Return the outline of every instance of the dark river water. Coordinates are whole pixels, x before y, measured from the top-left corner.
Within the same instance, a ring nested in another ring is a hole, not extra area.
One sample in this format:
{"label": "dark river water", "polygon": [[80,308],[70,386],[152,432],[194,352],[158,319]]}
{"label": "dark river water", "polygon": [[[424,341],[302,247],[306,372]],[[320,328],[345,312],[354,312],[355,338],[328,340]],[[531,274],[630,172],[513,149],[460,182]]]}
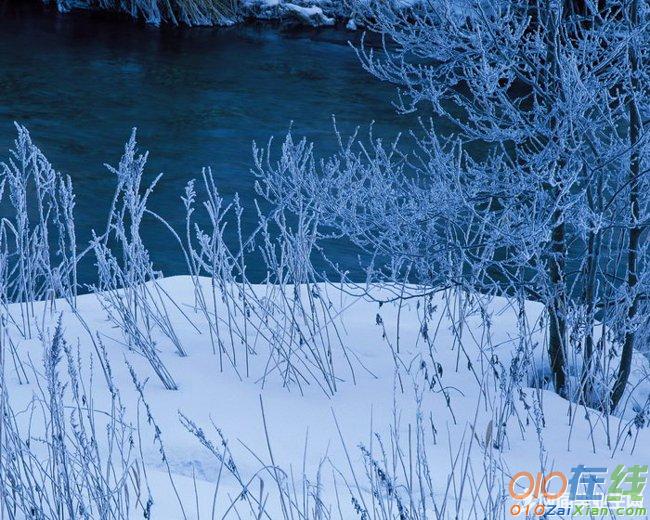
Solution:
{"label": "dark river water", "polygon": [[[24,124],[56,169],[72,176],[77,197],[76,218],[80,240],[87,240],[91,229],[103,229],[115,179],[102,164],[116,164],[132,127],[138,127],[139,147],[150,151],[148,181],[161,171],[165,174],[151,201],[151,208],[164,216],[176,229],[183,230],[184,218],[180,197],[187,180],[200,177],[201,167],[211,166],[221,192],[227,199],[238,192],[245,206],[250,208],[247,227],[253,219],[252,140],[264,145],[272,135],[282,138],[293,121],[293,132],[317,141],[317,154],[324,157],[336,151],[331,116],[336,115],[338,127],[346,133],[375,121],[374,134],[389,137],[413,126],[414,121],[396,114],[390,103],[394,98],[394,88],[365,74],[348,42],[359,35],[335,29],[288,32],[272,26],[241,26],[229,28],[154,28],[122,19],[82,13],[60,15],[17,2],[0,2],[0,159],[5,160],[15,135],[13,121]],[[185,272],[185,265],[175,243],[158,225],[148,222],[143,235],[156,266],[168,275]],[[356,255],[348,244],[337,243],[330,246],[329,255],[343,265],[354,266]],[[261,277],[260,266],[249,266],[249,275]],[[92,279],[90,265],[85,277]]]}

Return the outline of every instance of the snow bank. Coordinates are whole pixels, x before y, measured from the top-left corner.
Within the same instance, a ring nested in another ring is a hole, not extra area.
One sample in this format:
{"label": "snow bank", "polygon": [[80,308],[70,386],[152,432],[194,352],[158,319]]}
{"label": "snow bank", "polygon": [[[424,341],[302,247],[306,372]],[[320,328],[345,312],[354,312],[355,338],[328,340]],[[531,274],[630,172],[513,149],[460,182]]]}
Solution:
{"label": "snow bank", "polygon": [[[289,386],[280,371],[267,369],[274,361],[273,339],[266,341],[249,331],[250,342],[231,355],[238,357],[237,365],[221,364],[212,349],[209,324],[196,307],[197,290],[211,292],[209,279],[175,277],[159,280],[157,288],[169,297],[168,311],[176,334],[188,356],[182,357],[164,333],[154,337],[160,357],[178,385],[178,390],[165,390],[142,355],[127,346],[120,330],[110,321],[101,295],[90,294],[78,297],[76,312],[64,301],[33,304],[39,332],[30,339],[21,338],[16,324],[7,326],[4,345],[11,344],[18,361],[5,354],[5,386],[13,410],[26,410],[42,379],[43,337],[50,335],[58,319],[69,343],[79,349],[80,365],[88,373],[93,362],[94,408],[107,411],[110,402],[98,363],[93,337],[105,344],[112,372],[128,417],[134,424],[144,408],[126,363],[144,384],[144,397],[160,430],[165,452],[164,462],[151,425],[140,416],[143,457],[153,499],[152,518],[183,518],[178,492],[187,518],[211,518],[212,509],[235,519],[233,505],[244,518],[252,517],[244,499],[238,499],[242,484],[188,429],[196,428],[221,451],[226,447],[242,480],[250,483],[250,493],[264,497],[272,491],[279,466],[311,508],[324,507],[346,519],[359,517],[359,508],[368,511],[379,506],[370,502],[392,499],[390,489],[382,499],[370,492],[372,482],[377,483],[379,465],[400,475],[392,485],[403,488],[410,472],[393,455],[408,452],[407,460],[428,460],[433,499],[452,510],[454,502],[468,519],[478,497],[497,492],[496,481],[506,482],[516,471],[567,471],[579,464],[613,467],[650,460],[650,430],[636,428],[631,408],[622,420],[570,403],[549,391],[515,386],[509,378],[524,339],[517,332],[518,308],[508,299],[493,298],[487,309],[491,324],[462,304],[457,295],[442,293],[405,302],[379,304],[372,299],[391,299],[390,288],[372,287],[371,298],[354,295],[354,288],[318,287],[339,323],[337,327],[346,350],[332,352],[332,365],[336,367],[337,389],[331,396],[310,379]],[[648,395],[647,365],[641,357],[636,362],[636,400]],[[541,332],[538,323],[541,308],[531,303],[527,305],[532,341]],[[217,299],[212,312],[223,319],[220,335],[228,336],[226,301]],[[463,497],[452,491],[470,467],[474,474]],[[462,329],[455,325],[454,315],[468,313]],[[277,511],[286,506],[272,497],[266,505]],[[429,432],[416,451],[407,451],[419,443],[420,432]],[[19,308],[9,306],[7,316],[19,316]],[[254,290],[267,295],[268,286],[256,286]],[[248,363],[244,369],[243,350],[248,349]],[[431,316],[423,329],[423,313]],[[29,422],[28,414],[19,416],[23,423]],[[29,374],[29,383],[24,383],[23,370]],[[537,364],[535,353],[526,360]],[[174,484],[165,470],[168,463]],[[260,490],[259,478],[267,483]]]}

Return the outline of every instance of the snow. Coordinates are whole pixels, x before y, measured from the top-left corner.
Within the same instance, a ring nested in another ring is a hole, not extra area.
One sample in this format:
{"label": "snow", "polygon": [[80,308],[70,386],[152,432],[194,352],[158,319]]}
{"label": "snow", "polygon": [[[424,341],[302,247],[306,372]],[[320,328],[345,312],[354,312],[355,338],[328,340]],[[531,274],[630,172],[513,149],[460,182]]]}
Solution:
{"label": "snow", "polygon": [[[262,19],[279,19],[296,21],[306,25],[315,27],[322,26],[330,26],[335,24],[336,19],[344,19],[347,30],[356,30],[359,24],[354,15],[368,8],[368,1],[359,1],[352,3],[342,0],[243,0],[241,5],[247,16]],[[393,5],[399,9],[408,9],[417,6],[422,0],[393,0]]]}
{"label": "snow", "polygon": [[285,0],[247,0],[241,5],[248,16],[261,19],[280,19],[314,27],[327,26],[335,25],[335,17],[345,16],[345,5],[341,2],[332,2],[316,0],[306,2],[302,0],[296,0],[292,2]]}
{"label": "snow", "polygon": [[319,7],[315,6],[308,7],[304,7],[291,3],[283,4],[284,11],[305,24],[313,26],[327,26],[334,25],[335,21],[334,19],[323,14],[323,10]]}
{"label": "snow", "polygon": [[[182,497],[187,518],[211,518],[216,481],[220,486],[215,508],[222,513],[241,490],[233,477],[224,473],[220,462],[180,423],[179,412],[201,428],[217,446],[221,442],[211,423],[221,430],[245,481],[270,462],[269,443],[275,464],[297,477],[300,489],[302,471],[314,484],[321,465],[321,500],[344,518],[356,518],[347,488],[354,480],[350,464],[359,480],[365,475],[360,443],[381,457],[378,438],[388,447],[398,440],[403,450],[414,438],[418,418],[436,426],[436,438],[427,440],[425,448],[437,497],[443,499],[451,477],[459,479],[459,471],[452,470],[455,454],[468,452],[473,470],[481,474],[486,460],[493,460],[505,482],[516,471],[569,470],[577,464],[613,466],[650,462],[650,430],[630,427],[633,412],[627,409],[623,419],[603,417],[599,412],[572,404],[549,391],[524,388],[505,416],[507,434],[498,450],[495,446],[502,403],[501,381],[493,376],[489,361],[496,356],[506,368],[519,345],[516,305],[499,297],[488,302],[493,325],[489,331],[471,316],[465,329],[459,332],[452,324],[455,298],[444,292],[434,295],[430,304],[436,308],[433,323],[437,329],[431,353],[421,334],[422,299],[379,305],[376,301],[352,294],[352,289],[322,286],[339,317],[342,340],[350,355],[353,372],[346,366],[341,350],[333,353],[338,379],[336,393],[331,397],[315,384],[286,387],[276,371],[262,380],[271,346],[259,340],[250,361],[249,377],[244,374],[242,351],[238,352],[238,373],[227,363],[221,372],[217,355],[213,354],[205,317],[195,310],[195,285],[189,276],[165,278],[157,282],[178,306],[169,310],[175,332],[189,355],[181,358],[165,335],[157,337],[161,357],[180,389],[166,391],[142,356],[126,347],[120,333],[108,319],[100,296],[91,294],[78,297],[78,314],[64,301],[34,304],[42,336],[50,336],[60,316],[66,339],[79,350],[86,374],[95,355],[88,331],[102,337],[128,417],[135,422],[139,398],[125,362],[131,363],[141,381],[147,380],[144,394],[160,430],[175,487]],[[7,330],[23,363],[38,375],[21,385],[15,364],[5,363],[7,391],[14,410],[25,410],[42,377],[43,344],[38,338],[22,339],[13,326]],[[153,499],[153,518],[184,518],[151,430],[143,425],[143,454]],[[648,396],[647,363],[640,355],[635,361],[635,400]],[[101,411],[109,405],[108,395],[95,358],[94,406]],[[541,334],[537,323],[541,309],[534,303],[526,304],[533,336]],[[390,288],[373,287],[370,293],[376,298],[391,296]],[[460,500],[468,512],[473,501],[469,492]],[[265,477],[267,492],[274,485],[267,470],[259,473]],[[431,392],[428,388],[435,371],[440,383]],[[201,288],[209,290],[209,279],[201,279]],[[8,307],[9,314],[20,315],[17,306]],[[535,413],[539,401],[544,424]],[[225,312],[222,302],[218,303],[216,315]],[[628,432],[637,437],[634,450]],[[272,498],[268,507],[280,508]],[[263,294],[265,285],[253,288]]]}

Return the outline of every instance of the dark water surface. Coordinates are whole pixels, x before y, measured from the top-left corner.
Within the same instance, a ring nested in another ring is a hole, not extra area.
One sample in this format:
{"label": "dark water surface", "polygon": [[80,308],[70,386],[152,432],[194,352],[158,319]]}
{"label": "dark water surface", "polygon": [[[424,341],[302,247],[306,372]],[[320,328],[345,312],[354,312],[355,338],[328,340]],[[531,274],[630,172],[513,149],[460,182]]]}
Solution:
{"label": "dark water surface", "polygon": [[[152,208],[166,217],[176,229],[183,230],[184,218],[180,197],[187,180],[200,177],[201,167],[211,166],[223,195],[231,198],[236,191],[248,208],[254,199],[251,142],[265,143],[272,134],[282,138],[292,121],[294,133],[318,141],[318,155],[326,156],[335,150],[331,116],[336,114],[338,127],[346,133],[375,120],[375,135],[392,136],[413,126],[413,121],[397,115],[390,103],[395,93],[390,85],[378,82],[362,70],[348,41],[356,35],[331,29],[287,33],[270,26],[241,26],[230,28],[157,29],[125,20],[82,13],[65,15],[5,4],[0,10],[0,159],[5,160],[15,135],[13,120],[25,125],[55,168],[72,176],[77,197],[76,218],[80,238],[86,240],[91,229],[103,229],[115,178],[103,166],[104,162],[116,165],[132,127],[137,127],[140,147],[150,151],[147,181],[161,171],[165,174],[151,201]],[[177,246],[159,226],[149,222],[143,236],[157,266],[167,275],[186,271]],[[348,245],[334,243],[329,253],[338,261],[353,266],[355,256]],[[259,266],[249,266],[249,274],[260,276]]]}

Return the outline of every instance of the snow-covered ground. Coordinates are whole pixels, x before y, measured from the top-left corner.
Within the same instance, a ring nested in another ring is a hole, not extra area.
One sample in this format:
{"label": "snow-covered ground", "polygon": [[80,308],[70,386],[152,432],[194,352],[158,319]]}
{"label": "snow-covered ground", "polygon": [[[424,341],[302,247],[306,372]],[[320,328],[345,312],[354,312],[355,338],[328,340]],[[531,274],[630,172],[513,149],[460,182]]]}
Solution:
{"label": "snow-covered ground", "polygon": [[[42,360],[59,318],[68,344],[80,357],[79,367],[93,408],[101,414],[110,410],[110,396],[97,354],[97,344],[105,345],[113,377],[125,409],[125,419],[140,426],[138,440],[153,501],[151,518],[258,518],[255,504],[266,503],[263,518],[282,518],[281,510],[314,511],[312,518],[383,518],[380,503],[389,504],[397,519],[403,507],[415,512],[414,496],[423,494],[430,509],[421,518],[483,518],[493,500],[505,512],[512,502],[507,495],[509,477],[519,471],[569,471],[577,465],[614,467],[650,462],[650,429],[636,427],[632,399],[645,400],[649,392],[647,361],[639,355],[635,360],[634,389],[621,420],[571,403],[546,390],[536,390],[507,376],[520,370],[542,372],[543,355],[533,349],[541,336],[538,305],[526,303],[530,334],[526,339],[517,332],[521,313],[510,300],[495,298],[485,307],[448,292],[382,305],[347,288],[318,285],[317,298],[325,302],[331,321],[322,327],[341,341],[332,339],[331,370],[336,376],[335,391],[322,384],[308,354],[293,353],[293,368],[307,360],[290,378],[288,363],[278,362],[281,338],[263,333],[272,328],[245,331],[249,350],[237,339],[228,339],[235,326],[227,310],[228,300],[217,299],[216,314],[224,349],[236,366],[213,352],[209,316],[196,308],[197,286],[189,276],[161,279],[155,287],[186,356],[180,356],[167,335],[154,328],[160,357],[179,388],[167,391],[142,355],[126,345],[123,332],[107,317],[106,298],[93,294],[78,296],[76,312],[64,301],[34,304],[31,339],[23,338],[16,325],[9,325],[3,338],[5,390],[23,433],[31,421],[31,437],[39,438],[39,414],[28,414],[30,400],[45,386]],[[143,396],[161,433],[164,459],[128,366],[144,386]],[[4,318],[21,324],[21,307],[13,304],[3,311]],[[376,299],[391,299],[391,289],[374,287],[369,292]],[[199,280],[207,300],[211,299],[210,279]],[[254,286],[261,300],[269,296],[269,286]],[[225,464],[204,445],[209,442],[225,458]],[[278,493],[278,481],[286,482],[290,495]],[[58,371],[65,375],[67,362],[61,361]],[[307,299],[314,287],[301,289]],[[241,499],[242,482],[248,494]],[[306,339],[306,347],[320,343]]]}

